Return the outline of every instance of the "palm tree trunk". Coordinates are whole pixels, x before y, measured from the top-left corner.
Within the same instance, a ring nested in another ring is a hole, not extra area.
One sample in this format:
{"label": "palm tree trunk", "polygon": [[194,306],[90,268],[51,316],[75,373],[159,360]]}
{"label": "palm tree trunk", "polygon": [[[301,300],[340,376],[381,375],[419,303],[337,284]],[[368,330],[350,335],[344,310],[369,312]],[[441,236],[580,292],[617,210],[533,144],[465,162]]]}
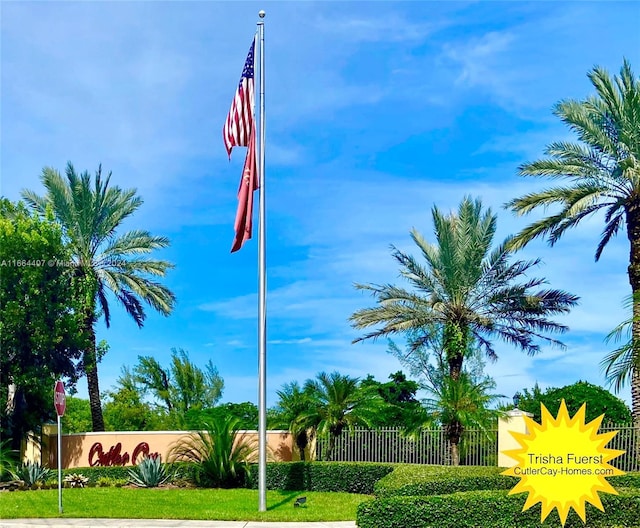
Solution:
{"label": "palm tree trunk", "polygon": [[454,466],[459,466],[460,462],[459,448],[459,444],[457,443],[451,443],[451,449],[450,447],[451,457],[451,464]]}
{"label": "palm tree trunk", "polygon": [[305,462],[305,449],[309,443],[309,439],[308,434],[306,429],[297,434],[295,438],[296,438],[296,444],[299,450],[300,460]]}
{"label": "palm tree trunk", "polygon": [[325,458],[324,456],[325,461],[331,461],[333,456],[333,452],[335,447],[336,437],[334,434],[330,433],[329,436],[329,442],[326,454]]}
{"label": "palm tree trunk", "polygon": [[90,320],[86,320],[85,330],[88,336],[86,348],[83,355],[83,361],[87,380],[92,422],[92,427],[94,432],[100,432],[105,430],[100,397],[97,366],[96,343],[95,331],[93,325],[93,315]]}
{"label": "palm tree trunk", "polygon": [[460,459],[459,446],[461,437],[464,429],[462,425],[459,421],[454,421],[454,422],[445,426],[446,435],[448,440],[450,444],[451,465],[456,466],[460,465]]}
{"label": "palm tree trunk", "polygon": [[19,451],[21,447],[21,443],[24,433],[22,425],[24,422],[23,418],[25,403],[23,391],[11,380],[8,389],[8,393],[5,411],[2,424],[5,428],[11,441],[10,443],[11,449]]}
{"label": "palm tree trunk", "polygon": [[97,363],[98,364],[95,330],[96,316],[96,303],[97,281],[92,269],[82,266],[77,268],[76,283],[78,297],[81,299],[82,306],[84,349],[82,362],[87,380],[88,391],[92,422],[92,428],[94,432],[101,432],[105,430],[100,398]]}
{"label": "palm tree trunk", "polygon": [[640,428],[640,368],[636,368],[632,370],[631,383],[632,411],[633,422],[636,428]]}
{"label": "palm tree trunk", "polygon": [[[629,279],[632,291],[633,308],[632,331],[632,343],[634,351],[634,358],[640,362],[640,205],[633,204],[626,210],[627,234],[630,241],[630,257],[628,271]],[[635,426],[640,428],[640,368],[632,368],[631,377],[631,385],[632,415]]]}
{"label": "palm tree trunk", "polygon": [[451,357],[450,357],[448,361],[449,365],[449,373],[450,377],[454,380],[458,380],[462,371],[463,357],[462,355],[457,354]]}
{"label": "palm tree trunk", "polygon": [[465,353],[467,349],[466,332],[456,323],[447,323],[445,326],[443,340],[443,347],[446,354],[447,360],[449,367],[449,374],[453,380],[458,380],[462,371],[462,366]]}

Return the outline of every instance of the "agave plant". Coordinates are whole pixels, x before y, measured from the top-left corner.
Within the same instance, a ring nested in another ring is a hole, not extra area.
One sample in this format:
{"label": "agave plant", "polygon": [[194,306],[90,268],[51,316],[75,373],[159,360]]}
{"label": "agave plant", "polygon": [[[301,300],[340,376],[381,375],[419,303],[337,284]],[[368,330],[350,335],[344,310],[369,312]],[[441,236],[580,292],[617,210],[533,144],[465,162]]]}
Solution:
{"label": "agave plant", "polygon": [[170,479],[172,475],[167,469],[167,465],[162,463],[160,457],[149,457],[145,456],[136,467],[128,471],[131,482],[137,486],[142,487],[157,487],[166,482]]}
{"label": "agave plant", "polygon": [[51,474],[51,469],[43,467],[38,463],[28,462],[16,467],[11,473],[13,479],[23,481],[26,486],[32,487],[39,482],[43,483],[48,479]]}
{"label": "agave plant", "polygon": [[195,473],[196,483],[203,486],[228,488],[242,485],[245,478],[249,473],[249,461],[256,451],[256,443],[238,435],[240,421],[232,416],[228,416],[205,424],[205,430],[193,433],[176,444],[172,449],[170,455],[173,461],[185,461],[195,463],[197,468]]}

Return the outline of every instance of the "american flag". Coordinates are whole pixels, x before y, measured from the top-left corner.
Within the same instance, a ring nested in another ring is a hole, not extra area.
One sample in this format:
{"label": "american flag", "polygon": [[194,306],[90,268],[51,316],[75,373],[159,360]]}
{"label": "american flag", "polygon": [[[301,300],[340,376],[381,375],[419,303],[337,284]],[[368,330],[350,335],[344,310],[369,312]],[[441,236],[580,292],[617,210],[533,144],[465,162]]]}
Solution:
{"label": "american flag", "polygon": [[233,146],[248,146],[249,144],[251,133],[254,127],[254,52],[255,40],[250,47],[237,90],[223,128],[223,139],[230,158]]}
{"label": "american flag", "polygon": [[253,195],[258,186],[258,181],[256,165],[255,124],[254,119],[254,41],[251,45],[243,70],[239,84],[223,129],[223,138],[229,157],[234,146],[248,146],[238,193],[238,205],[234,227],[235,235],[231,252],[235,252],[241,248],[245,241],[251,238],[253,209]]}

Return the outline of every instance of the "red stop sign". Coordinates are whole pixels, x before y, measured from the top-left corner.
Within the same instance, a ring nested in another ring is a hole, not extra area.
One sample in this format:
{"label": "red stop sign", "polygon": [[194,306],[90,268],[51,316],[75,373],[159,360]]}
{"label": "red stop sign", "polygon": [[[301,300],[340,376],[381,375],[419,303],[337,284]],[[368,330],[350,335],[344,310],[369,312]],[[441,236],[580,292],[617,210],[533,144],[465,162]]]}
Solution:
{"label": "red stop sign", "polygon": [[54,391],[54,405],[58,416],[62,417],[64,415],[66,408],[66,397],[63,382],[59,380],[56,383]]}

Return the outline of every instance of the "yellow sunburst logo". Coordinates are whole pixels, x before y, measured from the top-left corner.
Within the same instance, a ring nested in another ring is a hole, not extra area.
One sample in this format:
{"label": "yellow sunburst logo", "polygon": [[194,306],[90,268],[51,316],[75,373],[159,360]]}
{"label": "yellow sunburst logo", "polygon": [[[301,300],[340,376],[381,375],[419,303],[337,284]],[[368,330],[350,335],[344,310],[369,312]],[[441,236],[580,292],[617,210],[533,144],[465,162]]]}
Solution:
{"label": "yellow sunburst logo", "polygon": [[563,399],[556,419],[541,403],[542,418],[540,424],[528,417],[524,416],[529,434],[509,432],[520,445],[520,449],[502,451],[507,455],[516,460],[517,464],[501,474],[521,478],[518,483],[508,494],[529,492],[523,512],[539,502],[542,502],[541,523],[556,508],[563,526],[572,507],[584,522],[586,522],[586,501],[604,511],[598,492],[617,494],[616,490],[606,481],[607,477],[625,474],[608,463],[626,451],[605,448],[607,444],[618,432],[598,433],[604,414],[585,425],[586,404],[570,419]]}

